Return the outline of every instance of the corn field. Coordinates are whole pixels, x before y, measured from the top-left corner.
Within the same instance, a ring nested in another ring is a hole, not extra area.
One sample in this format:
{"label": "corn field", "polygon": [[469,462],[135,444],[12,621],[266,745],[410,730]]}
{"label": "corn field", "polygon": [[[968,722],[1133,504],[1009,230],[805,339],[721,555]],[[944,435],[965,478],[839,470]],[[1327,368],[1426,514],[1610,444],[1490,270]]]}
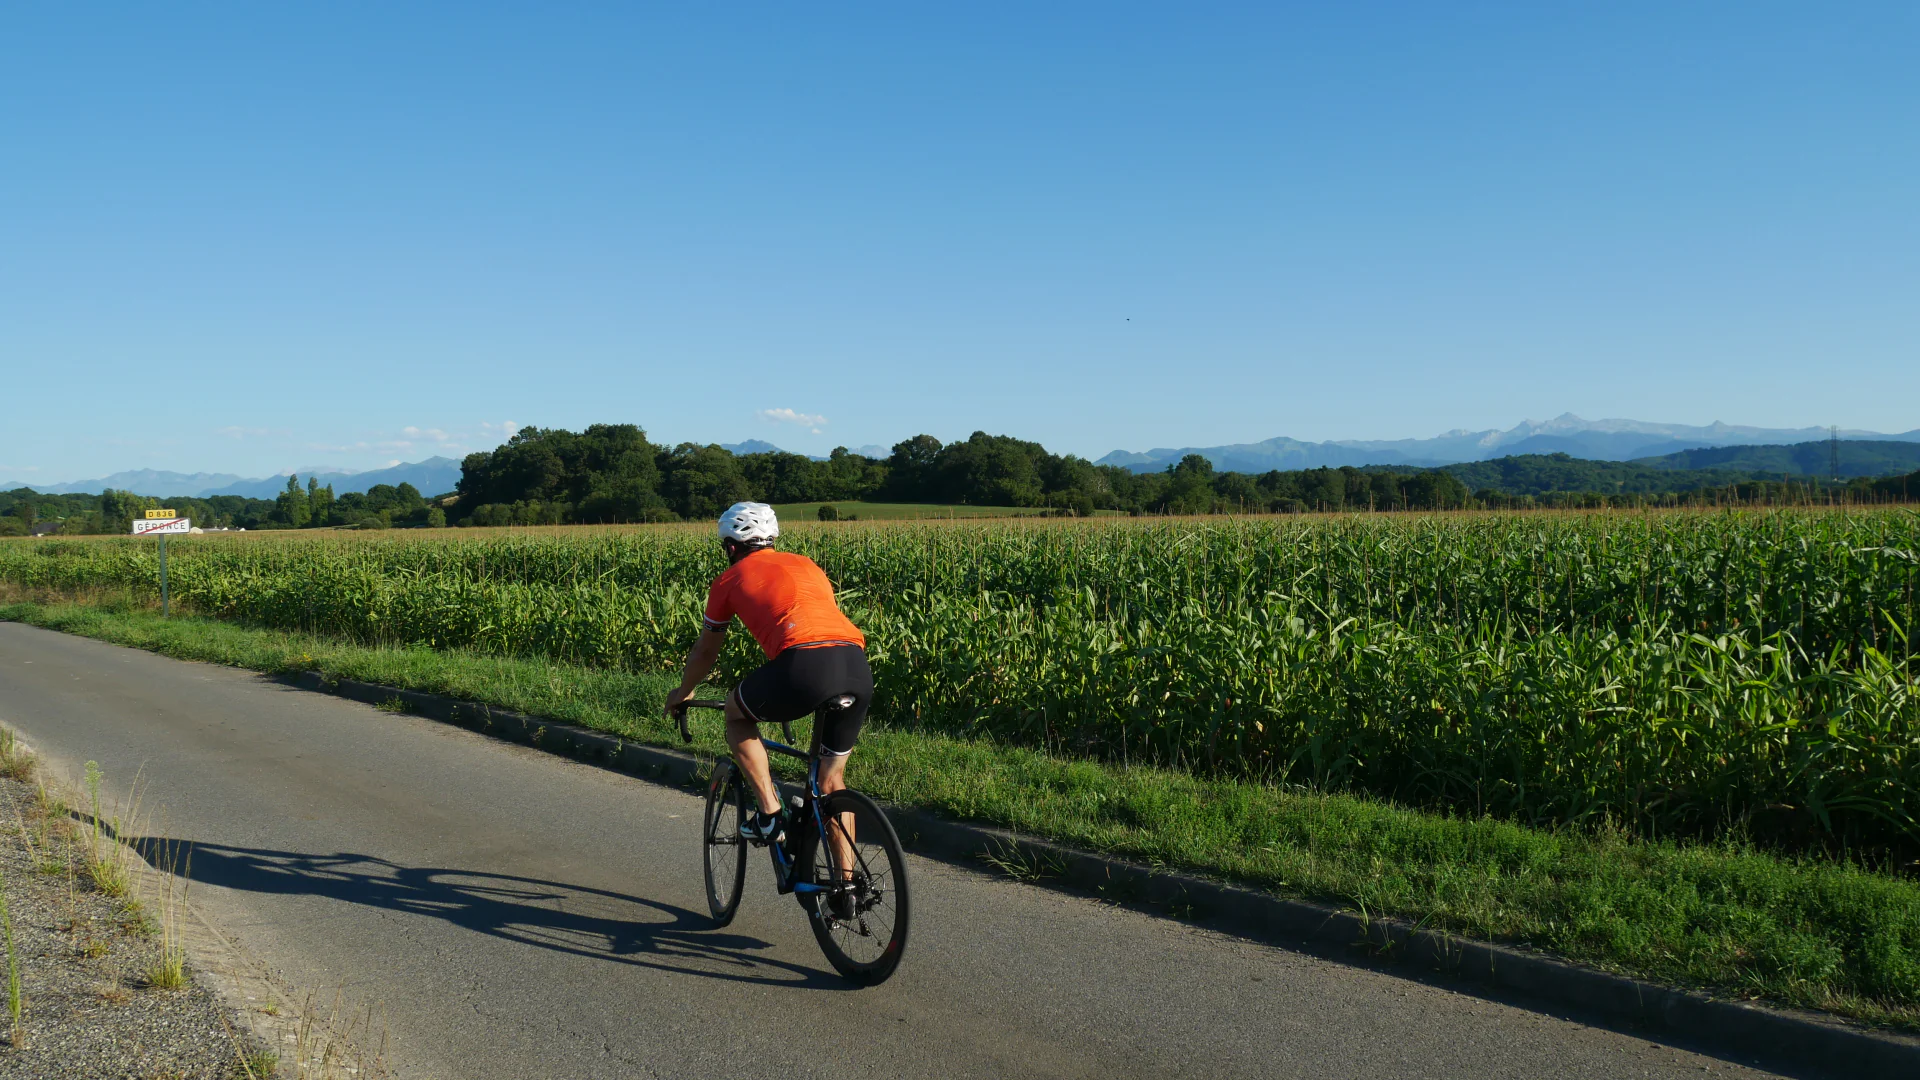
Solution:
{"label": "corn field", "polygon": [[[1614,822],[1644,833],[1702,833],[1734,828],[1795,843],[1910,849],[1920,842],[1920,683],[1909,637],[1920,576],[1920,514],[1882,511],[1671,514],[1370,516],[1131,523],[1004,522],[794,527],[782,543],[819,561],[840,588],[844,608],[866,630],[881,696],[874,717],[890,725],[1384,796],[1414,805],[1535,822]],[[655,530],[197,538],[175,542],[169,565],[174,596],[202,613],[261,626],[651,671],[673,669],[696,633],[706,584],[725,564],[706,530]],[[157,587],[153,542],[116,539],[0,543],[0,581],[47,589]],[[737,632],[723,657],[723,675],[738,676],[761,655]]]}

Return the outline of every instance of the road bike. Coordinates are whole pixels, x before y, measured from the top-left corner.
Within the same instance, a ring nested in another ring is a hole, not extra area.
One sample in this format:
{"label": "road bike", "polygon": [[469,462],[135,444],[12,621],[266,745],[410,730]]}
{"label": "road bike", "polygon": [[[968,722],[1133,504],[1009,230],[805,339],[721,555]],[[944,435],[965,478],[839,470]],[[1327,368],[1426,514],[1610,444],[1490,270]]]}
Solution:
{"label": "road bike", "polygon": [[[846,787],[825,796],[819,791],[819,755],[794,748],[791,724],[781,724],[786,743],[761,737],[768,754],[796,759],[806,764],[807,780],[802,794],[781,793],[790,810],[783,834],[764,844],[769,850],[779,893],[796,895],[824,955],[843,977],[867,985],[882,983],[898,968],[910,925],[910,893],[904,853],[890,821],[872,798]],[[761,846],[740,836],[740,828],[759,803],[732,756],[717,763],[707,789],[703,822],[704,869],[708,903],[717,926],[731,923],[743,893],[749,846]],[[683,740],[692,741],[687,708],[723,710],[724,701],[692,699],[684,702],[676,714]],[[852,699],[834,699],[817,712],[815,731],[827,710],[849,706]]]}

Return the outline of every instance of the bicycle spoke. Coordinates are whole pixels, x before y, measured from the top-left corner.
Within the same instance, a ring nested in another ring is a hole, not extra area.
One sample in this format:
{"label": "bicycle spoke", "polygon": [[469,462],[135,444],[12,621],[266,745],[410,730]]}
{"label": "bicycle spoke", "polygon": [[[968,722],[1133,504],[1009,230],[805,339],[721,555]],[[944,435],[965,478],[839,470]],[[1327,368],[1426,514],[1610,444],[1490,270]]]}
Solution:
{"label": "bicycle spoke", "polygon": [[808,899],[816,936],[835,967],[850,978],[871,983],[887,978],[897,965],[905,938],[907,911],[903,858],[896,835],[872,801],[849,791],[831,797],[833,805],[821,813],[826,829],[806,878],[823,890]]}
{"label": "bicycle spoke", "polygon": [[737,773],[729,763],[717,771],[710,785],[703,817],[704,831],[705,876],[711,914],[721,926],[730,922],[737,908],[743,890],[746,861],[746,849],[738,831],[745,817],[743,787]]}

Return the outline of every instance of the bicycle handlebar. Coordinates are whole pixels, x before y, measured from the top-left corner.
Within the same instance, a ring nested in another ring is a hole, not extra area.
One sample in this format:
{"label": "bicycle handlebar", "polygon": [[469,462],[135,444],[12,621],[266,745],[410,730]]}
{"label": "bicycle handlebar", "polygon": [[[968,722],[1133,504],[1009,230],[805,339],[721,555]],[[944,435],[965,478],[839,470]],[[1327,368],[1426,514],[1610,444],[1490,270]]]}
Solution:
{"label": "bicycle handlebar", "polygon": [[724,710],[725,704],[724,700],[706,699],[689,699],[682,702],[674,712],[684,742],[689,743],[693,741],[686,711],[690,708],[698,708]]}
{"label": "bicycle handlebar", "polygon": [[[725,710],[725,700],[711,699],[686,699],[674,713],[684,742],[689,744],[693,741],[686,711],[691,708],[699,708],[717,710]],[[792,744],[793,738],[791,723],[783,720],[781,726],[787,742]]]}

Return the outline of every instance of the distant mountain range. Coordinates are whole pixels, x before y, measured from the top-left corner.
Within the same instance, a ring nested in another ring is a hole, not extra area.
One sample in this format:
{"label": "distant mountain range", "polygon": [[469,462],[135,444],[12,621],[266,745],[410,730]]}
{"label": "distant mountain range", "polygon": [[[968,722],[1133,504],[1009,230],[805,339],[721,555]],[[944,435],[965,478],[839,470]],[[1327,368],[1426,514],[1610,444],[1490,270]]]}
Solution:
{"label": "distant mountain range", "polygon": [[[0,482],[0,491],[28,487],[45,494],[94,493],[110,488],[153,497],[205,497],[233,495],[255,498],[272,498],[285,489],[287,474],[252,479],[225,473],[185,473],[147,469],[118,472],[105,477],[55,484],[16,481]],[[424,495],[431,496],[453,491],[461,478],[461,462],[445,457],[434,457],[421,462],[400,464],[380,470],[353,472],[322,467],[311,470],[294,470],[304,484],[309,475],[317,476],[321,485],[331,485],[336,495],[364,491],[376,485],[410,483]],[[740,455],[787,452],[763,439],[733,444],[721,444],[723,448]],[[854,454],[883,460],[892,452],[886,447],[871,445],[849,450]],[[828,460],[825,456],[813,455],[813,460]]]}
{"label": "distant mountain range", "polygon": [[[1451,431],[1430,439],[1302,441],[1283,437],[1252,443],[1205,447],[1157,448],[1142,452],[1115,450],[1097,462],[1142,472],[1160,471],[1189,454],[1201,454],[1219,470],[1244,472],[1349,466],[1438,467],[1527,455],[1563,454],[1592,461],[1632,462],[1653,469],[1808,475],[1823,475],[1828,467],[1827,430],[1822,428],[1774,429],[1718,423],[1696,426],[1624,420],[1588,421],[1569,413],[1547,422],[1527,421],[1509,430]],[[269,499],[285,489],[286,474],[251,479],[232,474],[135,470],[94,479],[48,485],[19,481],[0,483],[0,491],[26,487],[49,494],[96,493],[108,487],[156,497],[236,495]],[[1875,476],[1910,470],[1920,464],[1920,429],[1895,434],[1843,429],[1842,476]],[[323,469],[311,473],[337,493],[362,492],[375,485],[409,483],[428,497],[454,490],[460,478],[460,463],[448,457],[363,472]],[[755,439],[721,446],[737,455],[784,452],[773,443]],[[850,450],[854,454],[885,460],[890,448],[871,444]]]}
{"label": "distant mountain range", "polygon": [[[196,473],[191,474],[154,470],[139,470],[116,473],[106,477],[52,485],[13,482],[0,484],[1,491],[25,486],[47,494],[96,493],[109,488],[162,498],[173,496],[207,497],[227,495],[270,499],[286,488],[287,475],[250,479],[231,474]],[[364,492],[375,485],[410,483],[424,495],[432,496],[452,491],[461,477],[460,462],[444,457],[434,457],[418,463],[404,463],[383,469],[354,473],[335,471],[299,472],[303,485],[308,475],[316,475],[321,485],[331,485],[336,495],[351,492]]]}
{"label": "distant mountain range", "polygon": [[[1807,443],[1828,438],[1824,428],[1774,429],[1719,423],[1697,426],[1614,419],[1590,421],[1568,413],[1547,422],[1527,421],[1509,430],[1451,431],[1430,439],[1302,441],[1280,436],[1263,442],[1209,447],[1157,448],[1142,452],[1115,450],[1097,463],[1122,466],[1137,472],[1160,471],[1188,454],[1201,454],[1222,471],[1261,472],[1277,469],[1378,465],[1432,467],[1518,455],[1563,453],[1589,460],[1626,461],[1706,448]],[[1842,430],[1841,439],[1920,442],[1920,429],[1898,434]],[[1706,465],[1683,465],[1675,468],[1702,468]]]}
{"label": "distant mountain range", "polygon": [[[763,440],[755,439],[733,444],[717,444],[735,455],[746,455],[770,453],[786,453],[790,452]],[[850,454],[883,461],[891,455],[891,448],[875,445],[848,449]],[[828,455],[806,455],[813,460],[819,461],[830,460]]]}

